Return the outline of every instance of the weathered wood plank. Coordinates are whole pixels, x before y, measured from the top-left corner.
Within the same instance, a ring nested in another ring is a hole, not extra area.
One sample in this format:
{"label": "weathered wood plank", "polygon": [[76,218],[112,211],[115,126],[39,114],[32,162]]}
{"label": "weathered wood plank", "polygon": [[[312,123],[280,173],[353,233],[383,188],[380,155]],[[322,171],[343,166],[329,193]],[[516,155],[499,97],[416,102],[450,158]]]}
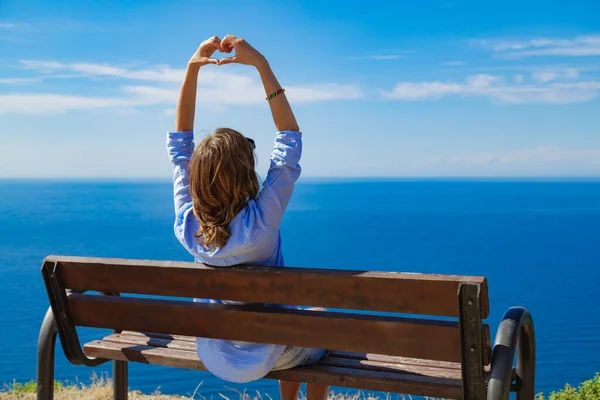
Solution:
{"label": "weathered wood plank", "polygon": [[391,363],[408,364],[422,366],[439,366],[440,368],[455,369],[461,370],[461,364],[458,362],[451,362],[435,360],[418,359],[414,358],[390,356],[389,355],[357,353],[358,352],[336,351],[330,352],[330,356],[334,357],[364,360],[377,361]]}
{"label": "weathered wood plank", "polygon": [[[332,351],[330,354],[339,357],[365,359],[366,360],[408,364],[423,365],[427,366],[433,364],[441,367],[459,369],[461,368],[461,364],[456,362],[448,362],[436,360],[431,360],[402,357],[398,357],[380,354],[364,353],[344,351]],[[139,336],[147,338],[167,339],[168,341],[187,342],[195,342],[195,337],[187,336],[166,334],[128,331],[125,331],[120,334],[130,336]],[[491,352],[491,347],[490,330],[488,325],[484,325],[482,334],[484,340],[483,347],[484,365],[488,366],[490,362]]]}
{"label": "weathered wood plank", "polygon": [[[267,375],[268,378],[302,382],[317,383],[345,387],[434,397],[453,398],[460,398],[461,380],[439,377],[410,374],[399,372],[346,368],[323,365],[314,365],[289,370],[272,372]],[[152,364],[180,368],[206,370],[195,352],[114,342],[96,341],[84,345],[84,353],[91,357],[95,357]]]}
{"label": "weathered wood plank", "polygon": [[[322,348],[337,350],[381,354],[456,362],[460,361],[460,339],[457,324],[453,322],[368,315],[298,310],[286,310],[278,308],[258,308],[163,300],[72,294],[69,300],[75,324],[83,326],[123,330],[146,331],[231,340]],[[308,336],[306,332],[320,332]]]}
{"label": "weathered wood plank", "polygon": [[330,356],[321,360],[318,364],[322,365],[363,370],[369,370],[387,372],[395,372],[442,378],[461,380],[461,371],[454,369],[449,369],[432,366],[428,367],[411,364],[401,364],[367,360],[363,360],[344,358]]}
{"label": "weathered wood plank", "polygon": [[139,332],[125,330],[121,332],[122,335],[133,336],[141,336],[150,338],[167,339],[173,341],[186,341],[195,342],[196,338],[192,336],[179,335],[167,334],[158,333],[144,332]]}
{"label": "weathered wood plank", "polygon": [[[428,360],[416,360],[421,362],[417,363],[411,359],[396,357],[391,357],[375,360],[366,357],[362,358],[358,358],[339,357],[334,354],[321,360],[318,364],[348,368],[379,370],[384,371],[391,371],[454,379],[461,379],[460,368],[460,364]],[[197,347],[194,342],[163,339],[149,337],[138,335],[111,334],[103,339],[103,342],[126,344],[133,346],[140,346],[158,347],[195,352]],[[450,364],[451,368],[446,367],[445,364]],[[458,365],[458,369],[454,366]]]}
{"label": "weathered wood plank", "polygon": [[95,341],[84,344],[84,354],[89,357],[93,357],[142,363],[172,367],[177,368],[197,370],[206,370],[197,353],[190,351],[140,345],[133,345],[126,343],[121,343],[102,341]]}
{"label": "weathered wood plank", "polygon": [[489,311],[487,280],[483,277],[342,270],[325,270],[283,267],[242,267],[220,268],[209,267],[199,263],[74,257],[49,256],[45,260],[57,262],[60,274],[67,288],[82,291],[88,290],[164,296],[229,300],[257,303],[282,304],[441,316],[457,317],[458,313],[457,293],[460,282],[473,282],[481,285],[481,317],[487,318]]}
{"label": "weathered wood plank", "polygon": [[116,333],[118,334],[112,334],[104,338],[103,341],[108,342],[123,343],[135,345],[143,345],[153,347],[160,347],[188,351],[196,351],[196,345],[195,340],[193,341],[172,340],[161,338],[142,336],[144,335],[126,335]]}

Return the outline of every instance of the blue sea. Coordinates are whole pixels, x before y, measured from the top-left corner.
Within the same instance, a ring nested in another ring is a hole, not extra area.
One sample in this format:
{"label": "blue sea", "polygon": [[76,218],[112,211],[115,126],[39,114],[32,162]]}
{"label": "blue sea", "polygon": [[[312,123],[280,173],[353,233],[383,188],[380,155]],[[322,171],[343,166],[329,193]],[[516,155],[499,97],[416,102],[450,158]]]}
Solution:
{"label": "blue sea", "polygon": [[[289,266],[479,275],[489,277],[491,310],[489,321],[494,332],[503,313],[510,306],[520,305],[529,308],[534,318],[537,337],[537,390],[547,392],[558,389],[566,383],[577,384],[600,371],[600,181],[418,180],[317,180],[301,179],[282,224],[285,261]],[[0,382],[25,381],[35,378],[36,343],[39,326],[48,305],[39,270],[44,257],[50,254],[190,261],[190,257],[174,238],[171,189],[169,182],[0,181]],[[195,390],[208,398],[237,389],[258,390],[275,398],[278,394],[275,381],[264,380],[244,386],[225,383],[204,372],[187,371],[135,364],[130,367],[131,388],[149,393],[159,388],[164,393],[192,394]],[[56,377],[65,381],[88,381],[93,370],[69,365],[58,347]],[[82,329],[83,340],[95,338],[100,333]]]}

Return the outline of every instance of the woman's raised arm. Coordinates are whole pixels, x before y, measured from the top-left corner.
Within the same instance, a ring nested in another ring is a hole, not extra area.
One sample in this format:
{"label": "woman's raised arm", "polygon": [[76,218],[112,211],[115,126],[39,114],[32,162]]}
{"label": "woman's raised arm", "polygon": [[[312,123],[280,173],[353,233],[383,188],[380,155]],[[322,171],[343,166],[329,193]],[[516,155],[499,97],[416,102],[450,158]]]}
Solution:
{"label": "woman's raised arm", "polygon": [[176,110],[176,122],[175,127],[177,132],[183,132],[192,130],[194,125],[195,110],[196,104],[197,78],[200,67],[207,64],[218,64],[218,60],[211,57],[214,52],[219,49],[221,40],[215,36],[202,42],[198,49],[188,63],[183,83],[180,92]]}
{"label": "woman's raised arm", "polygon": [[289,103],[285,95],[281,90],[282,89],[269,64],[264,56],[243,39],[228,34],[221,43],[220,51],[228,53],[235,49],[235,56],[220,60],[219,65],[231,63],[237,63],[255,66],[261,77],[267,97],[276,93],[276,96],[269,100],[270,108],[277,131],[299,131],[298,125]]}
{"label": "woman's raised arm", "polygon": [[194,136],[193,132],[196,100],[197,78],[200,67],[207,64],[219,64],[216,59],[210,58],[220,45],[220,38],[214,37],[203,42],[188,63],[178,101],[176,115],[175,132],[170,132],[167,137],[167,149],[169,158],[173,165],[173,186],[174,204],[176,217],[174,227],[176,236],[187,249],[193,253],[197,245],[194,235],[198,229],[198,222],[192,213],[192,200],[189,185],[189,164],[194,148]]}
{"label": "woman's raised arm", "polygon": [[262,189],[256,201],[261,213],[257,213],[260,231],[267,231],[278,230],[284,213],[291,198],[295,184],[301,173],[299,162],[302,151],[302,137],[296,120],[289,103],[279,83],[264,56],[250,45],[243,39],[228,35],[221,42],[221,52],[230,52],[235,49],[235,55],[221,60],[219,64],[237,63],[251,65],[257,68],[263,83],[275,125],[278,132],[270,159],[270,167]]}

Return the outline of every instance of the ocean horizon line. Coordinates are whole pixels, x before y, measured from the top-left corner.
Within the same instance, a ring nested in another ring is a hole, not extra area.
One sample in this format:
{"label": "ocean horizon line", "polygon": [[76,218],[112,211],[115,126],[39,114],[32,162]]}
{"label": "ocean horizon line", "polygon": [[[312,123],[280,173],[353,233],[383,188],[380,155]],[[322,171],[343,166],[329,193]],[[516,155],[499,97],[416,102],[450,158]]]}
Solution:
{"label": "ocean horizon line", "polygon": [[[512,176],[507,176],[310,176],[300,177],[298,184],[309,183],[361,182],[415,182],[419,181],[440,182],[588,182],[592,183],[596,182],[600,182],[600,176]],[[172,178],[168,177],[0,177],[0,183],[24,183],[41,182],[45,183],[56,182],[91,183],[170,183]]]}

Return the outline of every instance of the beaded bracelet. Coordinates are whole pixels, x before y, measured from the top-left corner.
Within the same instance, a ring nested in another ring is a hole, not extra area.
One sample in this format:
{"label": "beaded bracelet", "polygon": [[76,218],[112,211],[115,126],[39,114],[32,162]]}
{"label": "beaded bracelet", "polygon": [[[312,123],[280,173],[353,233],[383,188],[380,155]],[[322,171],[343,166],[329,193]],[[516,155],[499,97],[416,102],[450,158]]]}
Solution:
{"label": "beaded bracelet", "polygon": [[285,93],[285,89],[282,88],[271,94],[266,97],[266,100],[269,101],[278,95]]}

